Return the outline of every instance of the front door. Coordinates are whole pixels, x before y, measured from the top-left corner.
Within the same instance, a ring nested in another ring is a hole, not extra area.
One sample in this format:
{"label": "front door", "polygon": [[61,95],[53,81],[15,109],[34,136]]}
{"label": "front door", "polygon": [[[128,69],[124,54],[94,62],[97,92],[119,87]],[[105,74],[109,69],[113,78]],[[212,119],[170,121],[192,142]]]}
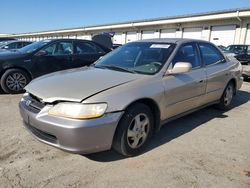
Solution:
{"label": "front door", "polygon": [[172,67],[178,62],[188,62],[192,64],[192,69],[190,72],[171,75],[166,75],[163,79],[165,90],[165,108],[164,119],[166,119],[185,112],[198,107],[201,105],[201,97],[205,94],[206,86],[206,75],[204,67],[202,65],[198,52],[196,43],[188,43],[181,46],[177,52],[170,66]]}
{"label": "front door", "polygon": [[[32,71],[35,77],[54,72],[71,68],[73,51],[73,45],[71,41],[60,41],[52,44],[39,51],[37,54],[43,54],[41,55],[34,55],[32,59]],[[43,53],[38,53],[41,52]]]}

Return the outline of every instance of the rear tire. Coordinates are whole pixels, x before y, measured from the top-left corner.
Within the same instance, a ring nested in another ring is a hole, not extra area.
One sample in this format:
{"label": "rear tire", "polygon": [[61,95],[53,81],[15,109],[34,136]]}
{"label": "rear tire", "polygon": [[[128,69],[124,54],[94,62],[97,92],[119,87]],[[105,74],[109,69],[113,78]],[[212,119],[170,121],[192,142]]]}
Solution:
{"label": "rear tire", "polygon": [[229,82],[224,91],[222,96],[220,100],[220,102],[217,106],[218,109],[223,110],[229,110],[231,107],[231,103],[235,93],[235,85],[232,81],[230,82]]}
{"label": "rear tire", "polygon": [[30,81],[31,80],[29,76],[25,71],[18,69],[8,69],[3,75],[1,79],[1,86],[4,92],[7,93],[13,94],[22,93],[24,90],[24,88]]}
{"label": "rear tire", "polygon": [[135,104],[129,107],[125,112],[120,121],[116,130],[116,131],[113,142],[113,149],[117,151],[119,153],[125,156],[133,156],[139,154],[144,148],[152,134],[154,125],[153,116],[151,111],[149,107],[141,103],[135,103]]}

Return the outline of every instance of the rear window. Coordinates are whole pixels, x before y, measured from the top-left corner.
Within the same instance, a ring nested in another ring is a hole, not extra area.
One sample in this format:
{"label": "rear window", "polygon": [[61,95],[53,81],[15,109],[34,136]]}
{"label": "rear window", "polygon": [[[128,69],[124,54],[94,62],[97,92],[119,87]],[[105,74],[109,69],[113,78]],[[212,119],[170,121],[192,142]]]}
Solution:
{"label": "rear window", "polygon": [[224,57],[217,48],[216,49],[213,45],[205,43],[201,43],[200,45],[199,43],[199,49],[200,47],[201,54],[203,61],[206,64],[204,65],[208,65],[215,64],[216,63],[225,61]]}

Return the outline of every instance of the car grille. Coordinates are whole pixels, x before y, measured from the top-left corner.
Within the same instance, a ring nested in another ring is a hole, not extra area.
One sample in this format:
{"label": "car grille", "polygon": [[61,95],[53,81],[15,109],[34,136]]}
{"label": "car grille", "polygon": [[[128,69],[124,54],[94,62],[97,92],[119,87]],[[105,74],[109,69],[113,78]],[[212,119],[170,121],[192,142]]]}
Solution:
{"label": "car grille", "polygon": [[27,106],[29,110],[35,113],[39,113],[45,106],[46,105],[42,102],[41,101],[40,99],[35,96],[31,94],[29,94],[29,95],[25,101],[26,102],[26,106]]}

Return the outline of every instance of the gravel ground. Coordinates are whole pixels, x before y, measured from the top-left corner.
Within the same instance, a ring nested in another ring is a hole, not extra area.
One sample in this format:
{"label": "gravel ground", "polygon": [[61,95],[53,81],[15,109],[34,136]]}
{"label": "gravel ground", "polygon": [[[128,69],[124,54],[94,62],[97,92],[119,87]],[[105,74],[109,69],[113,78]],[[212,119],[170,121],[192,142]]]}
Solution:
{"label": "gravel ground", "polygon": [[194,188],[203,187],[250,188],[250,101],[250,83],[245,83],[234,100],[234,105],[233,109],[223,113],[211,107],[199,111],[165,125],[160,132],[153,137],[146,151],[142,155],[132,158],[124,158],[117,154],[111,151],[84,156],[74,154],[70,154],[44,144],[36,140],[23,128],[21,119],[18,110],[18,105],[21,95],[8,95],[0,94],[0,187],[84,187],[174,187],[187,187]]}

